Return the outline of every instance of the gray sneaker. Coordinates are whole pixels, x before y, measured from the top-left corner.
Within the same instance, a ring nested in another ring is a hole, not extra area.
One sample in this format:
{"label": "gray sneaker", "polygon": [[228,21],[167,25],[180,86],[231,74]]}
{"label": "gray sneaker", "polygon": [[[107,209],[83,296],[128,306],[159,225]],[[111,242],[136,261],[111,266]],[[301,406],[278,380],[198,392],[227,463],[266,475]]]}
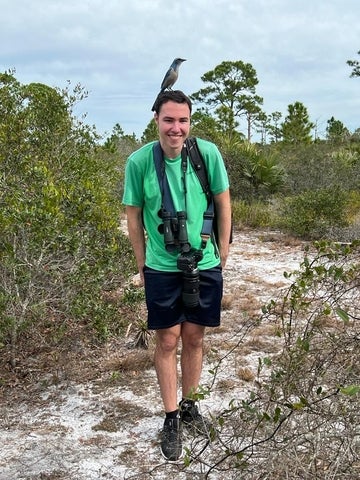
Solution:
{"label": "gray sneaker", "polygon": [[161,433],[161,450],[162,454],[167,460],[171,461],[175,461],[179,459],[182,455],[181,425],[179,418],[171,418],[169,419],[165,419],[163,429]]}
{"label": "gray sneaker", "polygon": [[191,429],[194,434],[198,434],[203,435],[207,437],[212,436],[213,427],[211,423],[205,418],[200,414],[197,406],[193,401],[189,401],[185,400],[185,401],[180,402],[180,418],[183,424],[190,429]]}

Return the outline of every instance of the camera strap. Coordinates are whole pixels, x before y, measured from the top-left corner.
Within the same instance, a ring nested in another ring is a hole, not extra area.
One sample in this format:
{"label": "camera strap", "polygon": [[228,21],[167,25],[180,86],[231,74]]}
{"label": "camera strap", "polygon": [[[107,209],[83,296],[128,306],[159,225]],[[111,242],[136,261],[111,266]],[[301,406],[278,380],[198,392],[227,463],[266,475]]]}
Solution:
{"label": "camera strap", "polygon": [[203,243],[202,248],[205,248],[207,242],[210,237],[213,237],[215,244],[214,229],[213,231],[215,211],[214,202],[209,183],[205,164],[198,147],[195,137],[187,137],[184,147],[182,151],[182,155],[187,153],[193,168],[199,180],[201,186],[206,196],[208,204],[207,209],[203,215],[203,224],[201,233],[202,243]]}
{"label": "camera strap", "polygon": [[[191,163],[206,196],[208,204],[207,209],[203,215],[203,223],[200,235],[201,235],[202,243],[201,248],[205,248],[207,242],[212,235],[213,231],[214,207],[213,197],[210,190],[204,163],[197,146],[195,138],[188,138],[185,143],[181,153],[182,157],[182,165],[186,164],[187,160],[187,156],[189,156]],[[165,210],[174,214],[176,214],[165,169],[165,165],[163,153],[160,142],[156,142],[153,147],[153,153],[155,168],[157,175],[162,196],[162,206]]]}
{"label": "camera strap", "polygon": [[162,208],[174,216],[176,214],[173,201],[171,194],[169,185],[165,170],[165,164],[163,156],[163,152],[161,147],[160,142],[156,142],[153,147],[153,154],[155,166],[162,197]]}

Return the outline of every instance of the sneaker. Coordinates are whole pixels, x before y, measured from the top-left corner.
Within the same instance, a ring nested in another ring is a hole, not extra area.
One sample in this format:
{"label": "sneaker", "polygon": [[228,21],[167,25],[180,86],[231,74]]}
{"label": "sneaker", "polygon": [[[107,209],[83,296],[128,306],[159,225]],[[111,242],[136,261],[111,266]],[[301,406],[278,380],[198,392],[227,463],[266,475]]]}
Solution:
{"label": "sneaker", "polygon": [[180,403],[180,418],[184,425],[192,430],[196,434],[203,435],[209,437],[213,429],[211,423],[200,414],[198,408],[193,401],[186,400],[181,402]]}
{"label": "sneaker", "polygon": [[181,427],[179,418],[171,418],[169,419],[165,419],[163,429],[161,433],[161,450],[162,454],[167,460],[171,461],[175,461],[179,459],[182,455]]}

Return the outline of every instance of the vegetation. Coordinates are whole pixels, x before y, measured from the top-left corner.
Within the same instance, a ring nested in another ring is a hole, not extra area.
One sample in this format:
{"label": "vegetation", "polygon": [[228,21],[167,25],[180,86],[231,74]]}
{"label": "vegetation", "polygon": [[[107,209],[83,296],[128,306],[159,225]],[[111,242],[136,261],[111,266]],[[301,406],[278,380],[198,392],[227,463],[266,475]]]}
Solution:
{"label": "vegetation", "polygon": [[[357,60],[348,60],[347,63],[350,67],[352,67],[351,77],[359,77],[360,75],[360,62]],[[360,50],[357,52],[359,56],[360,54]]]}
{"label": "vegetation", "polygon": [[359,335],[359,278],[360,270],[358,242],[347,247],[318,241],[310,258],[306,257],[299,270],[289,275],[294,280],[284,297],[264,305],[262,317],[253,320],[245,319],[239,329],[231,351],[214,361],[212,370],[215,382],[218,372],[236,363],[246,339],[264,324],[273,326],[273,342],[278,344],[277,351],[259,359],[256,381],[250,391],[243,399],[235,398],[214,417],[217,434],[206,440],[196,439],[187,451],[186,464],[195,474],[201,464],[203,478],[251,479],[259,478],[276,480],[302,478],[311,478],[325,480],[345,478],[355,480],[359,474],[358,397],[360,390],[358,356],[360,352]]}
{"label": "vegetation", "polygon": [[286,145],[288,143],[298,145],[307,144],[311,143],[312,139],[311,135],[311,131],[314,127],[314,123],[310,122],[307,110],[302,103],[296,102],[293,104],[288,106],[288,115],[282,125],[282,135],[283,141]]}
{"label": "vegetation", "polygon": [[59,91],[40,84],[20,85],[10,73],[0,75],[0,161],[1,165],[0,192],[0,228],[2,232],[0,242],[0,345],[11,345],[11,364],[15,367],[19,335],[35,323],[39,327],[45,323],[59,331],[67,321],[85,322],[88,326],[96,329],[101,336],[107,335],[110,320],[115,323],[117,315],[112,305],[103,303],[103,289],[113,288],[120,284],[132,269],[132,257],[127,238],[119,231],[119,172],[121,168],[116,159],[99,150],[95,132],[72,116],[72,107],[86,94],[78,85],[72,93],[68,90]]}
{"label": "vegetation", "polygon": [[249,142],[251,138],[251,126],[260,118],[261,110],[260,106],[264,100],[254,92],[258,81],[255,69],[252,65],[241,61],[234,62],[224,61],[213,70],[204,74],[200,79],[208,86],[191,95],[193,101],[201,103],[205,105],[204,112],[208,114],[210,109],[214,109],[216,119],[223,133],[231,136],[235,133],[236,129],[239,125],[237,118],[245,116],[247,124],[247,138]]}
{"label": "vegetation", "polygon": [[[357,478],[359,463],[355,453],[359,448],[357,427],[359,380],[359,331],[358,327],[359,277],[358,240],[360,236],[360,130],[351,133],[342,122],[332,117],[328,120],[325,139],[311,138],[314,126],[304,105],[297,101],[288,106],[288,114],[282,122],[279,111],[268,114],[262,111],[263,99],[255,93],[258,81],[255,69],[249,63],[225,61],[202,76],[205,87],[192,95],[197,109],[193,116],[192,133],[216,142],[222,152],[230,177],[235,228],[243,226],[280,229],[302,238],[316,241],[284,297],[264,307],[262,317],[244,323],[232,352],[235,356],[246,335],[264,322],[273,326],[280,353],[259,360],[257,388],[246,399],[236,399],[215,417],[218,435],[205,443],[197,442],[187,451],[186,468],[201,464],[202,478],[215,478],[224,473],[229,478],[318,478]],[[143,291],[135,288],[128,278],[135,273],[135,263],[128,239],[120,227],[124,164],[129,154],[143,143],[157,138],[156,125],[151,120],[140,140],[125,133],[118,123],[104,142],[93,129],[74,116],[73,109],[87,94],[81,86],[61,90],[41,84],[21,85],[12,72],[0,73],[0,353],[15,373],[20,354],[31,346],[33,354],[42,344],[54,351],[67,336],[85,331],[94,343],[136,327],[134,347],[147,348],[150,336],[135,307],[144,303]],[[348,61],[353,77],[359,76],[358,61]],[[261,135],[261,142],[251,143],[255,131]],[[218,367],[225,359],[217,359],[214,369],[214,382]],[[245,124],[245,134],[241,132],[241,121]]]}
{"label": "vegetation", "polygon": [[[140,141],[133,135],[127,135],[119,124],[115,125],[112,134],[102,143],[95,130],[73,115],[73,107],[88,94],[78,84],[73,91],[56,89],[40,84],[21,85],[11,71],[0,75],[0,154],[1,170],[0,217],[1,239],[0,342],[12,348],[12,363],[16,362],[16,347],[19,334],[42,319],[57,317],[83,322],[104,337],[121,324],[113,303],[104,304],[104,291],[119,288],[132,270],[133,258],[127,239],[119,229],[123,174],[126,157],[143,143],[155,139],[157,135],[155,122],[151,120]],[[191,96],[197,108],[193,117],[193,134],[215,141],[223,154],[230,177],[235,225],[262,226],[280,228],[298,236],[313,239],[336,237],[350,239],[357,238],[359,228],[360,142],[358,132],[350,133],[342,122],[332,117],[328,122],[326,139],[313,141],[310,133],[314,126],[304,105],[299,102],[288,105],[288,114],[282,123],[279,111],[267,115],[260,109],[263,101],[256,93],[258,78],[252,65],[239,61],[225,61],[201,77],[206,86]],[[270,144],[249,142],[256,128],[262,135],[262,139],[271,138]],[[241,121],[246,122],[246,139],[239,129]]]}

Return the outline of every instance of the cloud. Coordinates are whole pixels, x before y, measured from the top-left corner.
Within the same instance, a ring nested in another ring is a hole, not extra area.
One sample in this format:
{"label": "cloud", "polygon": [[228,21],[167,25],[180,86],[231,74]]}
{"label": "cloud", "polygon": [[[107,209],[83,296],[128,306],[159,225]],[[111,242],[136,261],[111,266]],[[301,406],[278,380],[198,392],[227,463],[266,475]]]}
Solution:
{"label": "cloud", "polygon": [[183,3],[160,0],[132,0],[128,2],[89,0],[78,2],[71,0],[20,0],[11,3],[1,0],[0,37],[2,51],[0,67],[2,71],[14,67],[19,81],[26,83],[36,81],[63,88],[69,79],[73,84],[81,83],[89,92],[89,97],[82,107],[87,109],[89,123],[95,124],[100,132],[110,132],[117,122],[126,132],[141,135],[151,118],[151,105],[158,91],[165,71],[176,56],[188,59],[181,67],[177,87],[191,94],[202,87],[201,76],[225,60],[250,62],[257,72],[259,82],[258,93],[264,97],[264,107],[267,113],[277,110],[286,113],[288,104],[301,100],[315,118],[339,118],[351,131],[359,127],[359,79],[349,79],[350,70],[345,61],[355,57],[360,47],[360,5],[358,0],[320,0],[313,2],[302,0],[255,0],[251,2],[228,0],[189,0]]}

